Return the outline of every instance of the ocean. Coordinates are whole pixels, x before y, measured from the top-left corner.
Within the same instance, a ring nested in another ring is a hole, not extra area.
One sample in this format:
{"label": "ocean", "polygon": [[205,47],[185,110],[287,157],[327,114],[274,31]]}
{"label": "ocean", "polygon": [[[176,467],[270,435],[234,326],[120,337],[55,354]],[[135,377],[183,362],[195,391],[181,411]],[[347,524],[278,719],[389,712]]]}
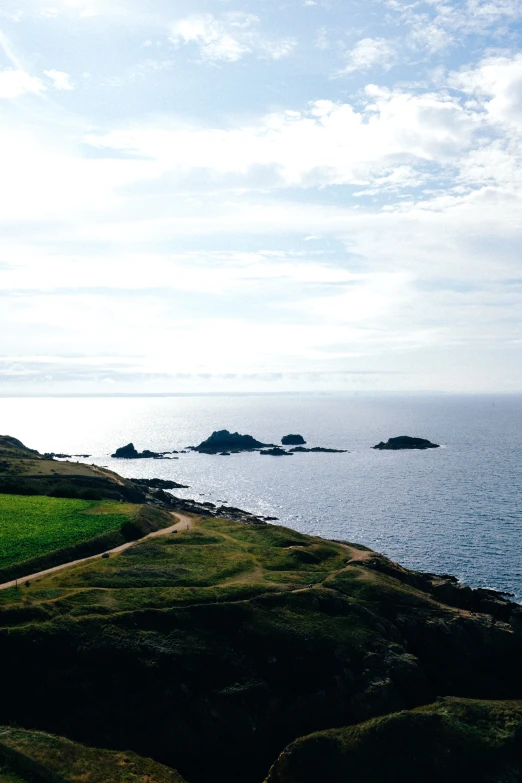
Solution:
{"label": "ocean", "polygon": [[[190,485],[190,489],[175,491],[179,496],[236,506],[258,514],[277,517],[282,524],[306,533],[364,544],[413,569],[456,575],[463,583],[510,592],[522,603],[522,395],[373,394],[332,394],[148,397],[0,398],[0,434],[13,435],[37,450],[91,455],[85,462],[107,466],[127,477],[159,477]],[[189,452],[170,460],[115,460],[109,455],[131,440],[139,450],[180,450],[198,443],[220,428],[250,434],[260,441],[278,443],[284,434],[302,433],[308,445],[347,449],[343,454],[307,453],[286,457],[270,457],[248,452],[227,457]],[[423,437],[443,446],[437,450],[393,452],[372,450],[376,442],[400,435]]]}

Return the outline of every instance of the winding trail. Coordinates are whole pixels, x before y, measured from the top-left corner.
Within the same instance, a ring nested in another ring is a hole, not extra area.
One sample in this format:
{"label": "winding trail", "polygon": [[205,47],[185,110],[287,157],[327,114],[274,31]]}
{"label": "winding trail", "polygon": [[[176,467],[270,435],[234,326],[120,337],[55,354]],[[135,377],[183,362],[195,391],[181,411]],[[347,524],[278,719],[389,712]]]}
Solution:
{"label": "winding trail", "polygon": [[128,542],[102,553],[72,561],[44,570],[9,581],[0,585],[0,591],[35,580],[47,575],[69,567],[102,557],[103,554],[116,554],[125,550],[148,539],[170,534],[177,530],[189,528],[192,526],[193,519],[187,515],[175,512],[168,512],[180,521],[168,527],[157,530],[135,541]]}

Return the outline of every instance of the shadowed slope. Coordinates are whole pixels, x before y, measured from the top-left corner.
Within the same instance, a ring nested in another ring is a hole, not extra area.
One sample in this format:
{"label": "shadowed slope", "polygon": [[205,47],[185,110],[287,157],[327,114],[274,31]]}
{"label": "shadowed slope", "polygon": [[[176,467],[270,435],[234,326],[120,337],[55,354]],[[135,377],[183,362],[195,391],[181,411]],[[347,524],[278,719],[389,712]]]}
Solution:
{"label": "shadowed slope", "polygon": [[[138,783],[187,783],[177,772],[149,759],[140,757],[131,752],[116,752],[87,747],[60,737],[41,732],[6,727],[0,729],[0,758],[10,770],[6,775],[6,781],[34,783],[35,780],[59,781],[65,783],[124,783],[131,781]],[[0,783],[2,783],[2,775],[0,771]]]}
{"label": "shadowed slope", "polygon": [[349,727],[320,732],[301,738],[285,749],[272,768],[265,783],[316,783],[321,780],[330,783],[428,783],[472,781],[476,783],[514,783],[522,778],[522,702],[490,702],[445,698],[434,704],[411,711],[397,713]]}

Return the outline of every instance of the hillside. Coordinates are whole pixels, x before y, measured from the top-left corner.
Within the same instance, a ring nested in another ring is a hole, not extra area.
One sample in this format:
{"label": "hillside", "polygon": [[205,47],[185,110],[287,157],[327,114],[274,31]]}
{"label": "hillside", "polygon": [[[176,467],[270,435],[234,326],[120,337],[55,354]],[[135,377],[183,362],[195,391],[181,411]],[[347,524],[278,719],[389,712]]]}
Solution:
{"label": "hillside", "polygon": [[116,752],[87,747],[63,738],[40,732],[0,726],[0,783],[35,783],[35,781],[50,781],[63,783],[127,783],[131,780],[135,783],[186,783],[177,772],[149,759],[142,758],[131,752]]}
{"label": "hillside", "polygon": [[522,698],[522,609],[491,592],[460,588],[453,579],[411,572],[362,547],[299,534],[286,528],[264,524],[247,525],[224,519],[194,517],[191,529],[138,544],[120,555],[72,567],[24,587],[0,592],[0,641],[4,664],[11,674],[2,691],[0,722],[14,721],[105,748],[131,750],[178,769],[190,783],[261,783],[276,758],[289,743],[312,732],[344,726],[423,705],[447,695],[483,699]]}
{"label": "hillside", "polygon": [[12,436],[0,436],[0,493],[33,495],[75,498],[90,500],[113,499],[139,503],[145,501],[145,494],[133,484],[108,469],[73,461],[53,459],[40,454],[35,450],[29,448]]}
{"label": "hillside", "polygon": [[315,733],[294,742],[283,752],[274,765],[265,783],[315,783],[319,781],[373,783],[428,783],[472,781],[476,783],[513,783],[522,779],[522,702],[497,702],[444,698],[431,705],[382,717],[354,726]]}

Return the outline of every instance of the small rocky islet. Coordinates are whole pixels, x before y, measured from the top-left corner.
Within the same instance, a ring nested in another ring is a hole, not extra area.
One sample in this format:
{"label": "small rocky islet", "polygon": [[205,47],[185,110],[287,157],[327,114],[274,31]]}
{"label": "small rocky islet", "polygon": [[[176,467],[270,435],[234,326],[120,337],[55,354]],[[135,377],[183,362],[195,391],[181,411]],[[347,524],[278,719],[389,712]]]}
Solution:
{"label": "small rocky islet", "polygon": [[417,450],[423,450],[436,448],[440,448],[440,445],[433,443],[426,439],[416,437],[404,436],[392,437],[385,443],[382,441],[373,447],[374,449],[381,450],[406,450],[410,449]]}
{"label": "small rocky islet", "polygon": [[198,445],[191,448],[192,451],[209,454],[219,454],[243,451],[253,451],[266,448],[275,448],[275,444],[269,443],[263,443],[257,440],[251,435],[243,435],[237,432],[232,433],[227,430],[213,431],[211,436]]}
{"label": "small rocky islet", "polygon": [[315,447],[309,448],[298,446],[290,449],[290,453],[347,453],[347,449],[336,449],[320,447]]}
{"label": "small rocky islet", "polygon": [[115,453],[111,455],[112,458],[125,459],[174,459],[177,457],[166,456],[179,453],[175,451],[157,452],[151,451],[147,449],[139,453],[132,442],[131,442],[125,446],[116,449]]}
{"label": "small rocky islet", "polygon": [[284,436],[281,440],[282,445],[289,445],[294,446],[305,445],[306,442],[302,435],[298,434],[291,434]]}

